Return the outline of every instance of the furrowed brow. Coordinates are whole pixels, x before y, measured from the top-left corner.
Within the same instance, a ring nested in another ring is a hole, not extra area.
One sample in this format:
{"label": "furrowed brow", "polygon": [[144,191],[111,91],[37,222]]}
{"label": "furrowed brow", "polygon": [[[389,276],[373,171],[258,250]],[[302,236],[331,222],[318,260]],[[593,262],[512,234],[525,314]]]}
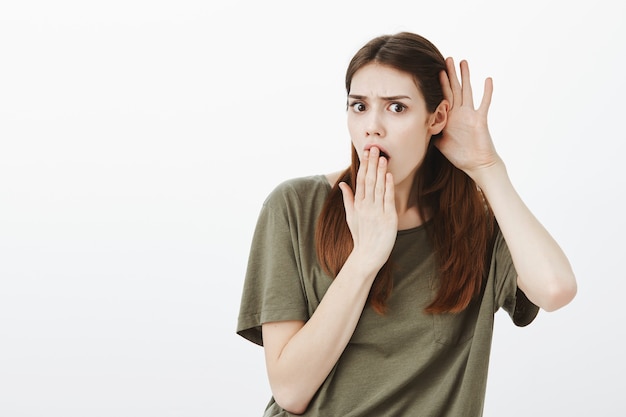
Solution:
{"label": "furrowed brow", "polygon": [[404,95],[399,95],[395,96],[383,97],[381,98],[387,101],[392,101],[406,99],[410,100],[411,98],[411,97]]}
{"label": "furrowed brow", "polygon": [[[404,95],[398,95],[394,96],[382,97],[380,98],[386,101],[393,101],[397,100],[406,99],[411,100],[411,97]],[[363,100],[367,98],[368,97],[360,95],[351,94],[347,96],[352,99]]]}

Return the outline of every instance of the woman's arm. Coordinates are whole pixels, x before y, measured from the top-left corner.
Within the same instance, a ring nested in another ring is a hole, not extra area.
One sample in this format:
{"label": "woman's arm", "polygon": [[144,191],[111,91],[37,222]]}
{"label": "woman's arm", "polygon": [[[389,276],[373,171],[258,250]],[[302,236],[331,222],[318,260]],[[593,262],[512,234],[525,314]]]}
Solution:
{"label": "woman's arm", "polygon": [[376,271],[366,272],[360,270],[359,262],[351,256],[328,289],[316,311],[306,323],[299,321],[292,321],[264,323],[262,327],[267,371],[274,399],[284,409],[295,414],[300,414],[305,411],[310,401],[337,362],[351,337],[355,329],[367,299],[371,285],[376,275]]}
{"label": "woman's arm", "polygon": [[568,259],[556,242],[525,205],[511,183],[505,165],[496,152],[487,127],[487,115],[493,89],[491,78],[486,80],[483,98],[478,109],[474,109],[468,64],[465,60],[460,63],[462,85],[458,80],[452,59],[448,57],[447,64],[448,75],[442,72],[441,79],[445,97],[451,104],[443,136],[436,144],[441,151],[457,168],[461,169],[471,177],[481,189],[494,212],[496,218],[510,251],[518,276],[518,285],[531,301],[546,311],[552,311],[562,307],[573,299],[577,290],[576,280]]}
{"label": "woman's arm", "polygon": [[355,195],[345,183],[340,185],[343,195],[347,222],[353,238],[354,248],[322,299],[321,303],[307,322],[297,321],[271,322],[262,325],[267,371],[274,399],[284,409],[295,414],[303,413],[314,395],[333,368],[347,345],[356,327],[368,297],[371,286],[379,270],[389,257],[397,234],[397,214],[395,208],[393,179],[387,171],[386,158],[380,158],[378,149],[374,148],[364,156],[358,175]]}
{"label": "woman's arm", "polygon": [[525,205],[509,180],[504,163],[500,161],[496,164],[473,173],[473,177],[482,190],[494,213],[510,251],[518,276],[518,286],[534,304],[547,311],[554,311],[568,304],[575,297],[577,290],[576,280],[568,259],[558,244]]}

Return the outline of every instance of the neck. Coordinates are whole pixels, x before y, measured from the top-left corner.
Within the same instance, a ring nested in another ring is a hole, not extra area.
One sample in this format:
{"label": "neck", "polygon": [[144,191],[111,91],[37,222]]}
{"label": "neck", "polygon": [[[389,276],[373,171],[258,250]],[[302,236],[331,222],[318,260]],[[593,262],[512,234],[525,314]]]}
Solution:
{"label": "neck", "polygon": [[398,230],[403,230],[413,228],[419,226],[424,223],[425,219],[422,218],[419,208],[415,188],[413,183],[408,184],[404,183],[397,184],[394,190],[395,198],[395,204],[398,217]]}

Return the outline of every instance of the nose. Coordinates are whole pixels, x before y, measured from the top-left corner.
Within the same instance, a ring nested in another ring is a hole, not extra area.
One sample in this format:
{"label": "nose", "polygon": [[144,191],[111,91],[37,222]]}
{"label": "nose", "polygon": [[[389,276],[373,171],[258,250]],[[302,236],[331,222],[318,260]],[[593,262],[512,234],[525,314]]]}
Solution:
{"label": "nose", "polygon": [[375,136],[382,137],[385,133],[381,115],[377,111],[373,111],[368,114],[368,118],[366,124],[366,136]]}

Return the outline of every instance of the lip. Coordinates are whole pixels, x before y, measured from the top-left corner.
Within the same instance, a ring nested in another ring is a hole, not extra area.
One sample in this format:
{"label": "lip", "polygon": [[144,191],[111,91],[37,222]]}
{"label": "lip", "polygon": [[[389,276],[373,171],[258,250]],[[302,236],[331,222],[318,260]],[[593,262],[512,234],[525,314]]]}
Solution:
{"label": "lip", "polygon": [[377,144],[368,144],[362,149],[365,151],[367,151],[374,147],[378,148],[380,152],[380,156],[384,156],[388,161],[390,158],[389,154],[384,148]]}

